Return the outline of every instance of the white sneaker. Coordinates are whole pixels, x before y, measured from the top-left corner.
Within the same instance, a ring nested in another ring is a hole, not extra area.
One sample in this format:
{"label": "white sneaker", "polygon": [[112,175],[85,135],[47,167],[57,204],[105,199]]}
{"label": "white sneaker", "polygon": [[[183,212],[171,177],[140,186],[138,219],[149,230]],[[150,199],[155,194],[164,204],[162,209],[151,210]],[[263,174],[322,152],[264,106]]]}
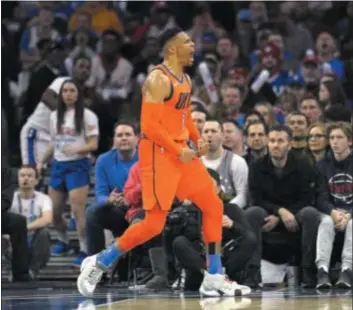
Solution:
{"label": "white sneaker", "polygon": [[97,266],[97,255],[93,255],[88,257],[84,259],[81,265],[81,272],[77,280],[77,286],[78,290],[83,296],[87,297],[91,297],[97,285],[100,281],[104,272],[104,270]]}
{"label": "white sneaker", "polygon": [[251,293],[251,288],[247,286],[240,285],[227,279],[226,275],[216,274],[213,275],[205,272],[204,279],[200,287],[200,293],[202,296],[209,297],[230,296],[230,297],[247,295]]}

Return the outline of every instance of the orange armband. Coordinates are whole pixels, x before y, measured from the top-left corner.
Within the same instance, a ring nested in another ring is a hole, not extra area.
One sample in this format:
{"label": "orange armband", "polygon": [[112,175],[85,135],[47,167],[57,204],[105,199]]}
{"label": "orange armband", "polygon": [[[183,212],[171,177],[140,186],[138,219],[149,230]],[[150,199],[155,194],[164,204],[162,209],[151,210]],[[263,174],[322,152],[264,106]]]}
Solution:
{"label": "orange armband", "polygon": [[141,122],[141,131],[146,137],[160,146],[164,148],[168,151],[179,157],[183,147],[175,142],[169,135],[167,131],[161,126],[161,121],[162,117],[163,107],[161,104],[151,103],[142,103]]}

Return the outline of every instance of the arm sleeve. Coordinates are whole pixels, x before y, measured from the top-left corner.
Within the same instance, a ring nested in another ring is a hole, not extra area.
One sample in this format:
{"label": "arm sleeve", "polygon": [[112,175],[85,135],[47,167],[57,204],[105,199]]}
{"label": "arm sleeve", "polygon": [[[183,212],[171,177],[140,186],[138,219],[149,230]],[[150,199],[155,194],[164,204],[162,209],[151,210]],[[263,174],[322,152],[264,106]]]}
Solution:
{"label": "arm sleeve", "polygon": [[163,106],[162,104],[152,103],[143,103],[142,107],[141,118],[141,132],[149,139],[173,154],[177,156],[182,150],[182,146],[178,144],[171,138],[167,132],[161,125]]}
{"label": "arm sleeve", "polygon": [[95,172],[96,178],[95,187],[96,201],[99,206],[105,205],[107,201],[110,193],[110,189],[106,174],[102,163],[102,158],[98,158],[96,165]]}
{"label": "arm sleeve", "polygon": [[248,185],[248,178],[249,170],[247,164],[243,158],[234,156],[231,165],[233,182],[235,190],[236,190],[236,195],[230,202],[230,203],[238,205],[239,207],[243,209],[246,205],[247,201]]}
{"label": "arm sleeve", "polygon": [[199,132],[192,119],[191,112],[191,108],[188,108],[188,113],[187,117],[186,126],[189,132],[190,139],[195,143],[201,138]]}

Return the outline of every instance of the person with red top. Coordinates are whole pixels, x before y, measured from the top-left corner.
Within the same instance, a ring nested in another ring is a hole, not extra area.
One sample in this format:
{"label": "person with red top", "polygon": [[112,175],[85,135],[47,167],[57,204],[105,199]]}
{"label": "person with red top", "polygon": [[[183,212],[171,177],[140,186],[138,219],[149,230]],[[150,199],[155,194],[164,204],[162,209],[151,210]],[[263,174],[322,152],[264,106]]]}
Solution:
{"label": "person with red top", "polygon": [[[130,226],[135,224],[140,221],[145,217],[145,211],[143,210],[141,178],[139,161],[132,166],[123,191],[126,202],[129,206],[125,217]],[[167,256],[162,243],[161,234],[149,241],[147,246],[153,273],[153,278],[148,281],[145,286],[146,289],[155,290],[160,290],[168,287],[168,273]]]}

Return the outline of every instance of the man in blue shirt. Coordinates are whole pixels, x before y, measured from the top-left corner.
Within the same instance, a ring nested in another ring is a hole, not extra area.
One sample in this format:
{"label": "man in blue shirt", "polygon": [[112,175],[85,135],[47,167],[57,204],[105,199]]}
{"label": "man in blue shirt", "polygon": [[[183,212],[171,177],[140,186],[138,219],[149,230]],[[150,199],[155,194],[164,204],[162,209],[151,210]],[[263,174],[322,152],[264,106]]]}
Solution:
{"label": "man in blue shirt", "polygon": [[88,251],[88,255],[96,254],[105,248],[104,229],[111,230],[115,238],[120,236],[128,226],[125,216],[127,208],[123,193],[123,189],[128,177],[130,169],[138,160],[137,144],[138,140],[138,132],[133,123],[126,121],[118,123],[115,127],[114,134],[114,148],[98,157],[95,169],[95,178],[96,176],[95,189],[96,203],[88,207],[86,211],[86,227],[85,225]]}

